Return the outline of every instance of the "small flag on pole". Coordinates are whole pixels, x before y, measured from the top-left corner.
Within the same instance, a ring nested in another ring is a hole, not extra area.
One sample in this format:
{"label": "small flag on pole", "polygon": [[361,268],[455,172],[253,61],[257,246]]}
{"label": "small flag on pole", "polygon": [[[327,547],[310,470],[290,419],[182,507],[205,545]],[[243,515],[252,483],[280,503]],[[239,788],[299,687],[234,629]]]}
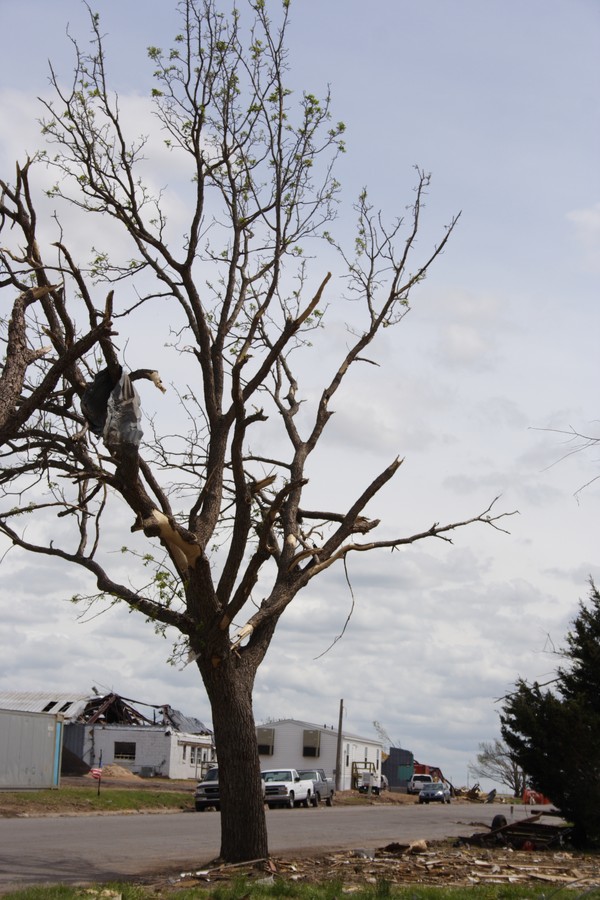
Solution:
{"label": "small flag on pole", "polygon": [[99,756],[98,766],[90,769],[90,772],[93,778],[95,778],[98,782],[97,794],[100,795],[100,790],[102,778],[102,749]]}

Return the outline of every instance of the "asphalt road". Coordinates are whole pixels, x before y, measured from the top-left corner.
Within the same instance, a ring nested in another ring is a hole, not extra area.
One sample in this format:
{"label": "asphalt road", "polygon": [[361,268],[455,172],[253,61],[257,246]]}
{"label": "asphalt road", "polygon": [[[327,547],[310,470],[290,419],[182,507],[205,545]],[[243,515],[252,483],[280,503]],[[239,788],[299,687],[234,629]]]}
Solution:
{"label": "asphalt road", "polygon": [[[218,856],[220,841],[220,815],[208,811],[203,813],[150,814],[0,819],[0,892],[10,885],[106,881],[168,872],[176,868],[184,872],[199,869]],[[335,849],[374,848],[396,841],[403,843],[422,838],[434,840],[452,836],[468,836],[489,826],[495,813],[502,813],[510,823],[531,813],[528,808],[516,805],[512,816],[508,805],[461,803],[442,806],[437,804],[359,807],[321,807],[317,809],[272,810],[267,813],[270,849],[273,854],[306,851],[322,852]]]}

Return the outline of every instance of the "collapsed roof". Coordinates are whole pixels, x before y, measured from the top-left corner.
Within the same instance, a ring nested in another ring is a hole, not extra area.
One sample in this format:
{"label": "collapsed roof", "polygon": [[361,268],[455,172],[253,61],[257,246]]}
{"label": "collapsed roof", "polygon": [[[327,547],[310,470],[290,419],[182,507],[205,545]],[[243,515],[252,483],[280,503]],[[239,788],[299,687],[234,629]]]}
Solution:
{"label": "collapsed roof", "polygon": [[[95,724],[117,724],[143,727],[152,726],[170,727],[175,731],[183,733],[208,735],[212,733],[200,719],[189,717],[167,704],[159,705],[146,703],[121,696],[113,692],[102,695],[95,689],[92,695],[87,694],[48,692],[0,692],[0,708],[19,711],[57,713],[63,714],[66,723]],[[143,707],[146,712],[142,713],[138,707]]]}

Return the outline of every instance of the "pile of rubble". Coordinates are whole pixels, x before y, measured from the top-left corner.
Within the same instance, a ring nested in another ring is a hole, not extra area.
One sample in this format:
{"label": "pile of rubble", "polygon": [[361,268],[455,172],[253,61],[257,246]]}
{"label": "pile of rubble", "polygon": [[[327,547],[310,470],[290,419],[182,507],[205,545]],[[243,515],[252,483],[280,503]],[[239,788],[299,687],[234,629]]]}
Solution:
{"label": "pile of rubble", "polygon": [[418,849],[396,852],[384,849],[373,852],[364,850],[342,851],[311,858],[293,858],[280,857],[241,866],[218,865],[200,871],[182,874],[169,882],[177,888],[226,884],[243,874],[251,881],[266,884],[291,881],[306,884],[337,882],[343,885],[345,892],[357,891],[365,885],[386,882],[393,885],[467,886],[481,884],[549,883],[558,886],[589,890],[600,886],[600,860],[565,850],[541,853],[517,851],[506,848],[478,849],[466,846],[457,847],[426,845]]}
{"label": "pile of rubble", "polygon": [[559,847],[563,847],[570,834],[572,829],[561,820],[557,818],[556,824],[541,820],[548,813],[540,812],[526,818],[509,823],[503,815],[495,815],[489,831],[472,834],[469,838],[459,838],[458,843],[482,846],[503,846],[512,849],[531,851]]}
{"label": "pile of rubble", "polygon": [[193,873],[182,873],[177,879],[170,879],[171,886],[186,887],[224,884],[243,874],[251,881],[269,884],[292,881],[305,884],[331,882],[342,883],[345,894],[360,890],[365,884],[430,885],[441,887],[499,884],[548,883],[558,888],[567,887],[588,891],[600,886],[600,857],[575,853],[563,846],[569,830],[565,825],[541,824],[538,816],[449,842],[429,843],[420,840],[407,845],[394,843],[375,850],[359,849],[329,853],[316,857],[276,857],[235,866],[218,864]]}

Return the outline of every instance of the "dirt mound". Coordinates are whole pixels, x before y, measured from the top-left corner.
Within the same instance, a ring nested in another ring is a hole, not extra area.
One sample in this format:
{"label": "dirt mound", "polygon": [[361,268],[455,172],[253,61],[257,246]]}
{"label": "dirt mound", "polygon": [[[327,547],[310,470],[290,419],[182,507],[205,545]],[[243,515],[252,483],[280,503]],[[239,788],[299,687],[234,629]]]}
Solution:
{"label": "dirt mound", "polygon": [[131,781],[142,781],[141,777],[124,767],[120,766],[117,764],[108,764],[102,767],[102,778],[108,778],[116,780]]}

